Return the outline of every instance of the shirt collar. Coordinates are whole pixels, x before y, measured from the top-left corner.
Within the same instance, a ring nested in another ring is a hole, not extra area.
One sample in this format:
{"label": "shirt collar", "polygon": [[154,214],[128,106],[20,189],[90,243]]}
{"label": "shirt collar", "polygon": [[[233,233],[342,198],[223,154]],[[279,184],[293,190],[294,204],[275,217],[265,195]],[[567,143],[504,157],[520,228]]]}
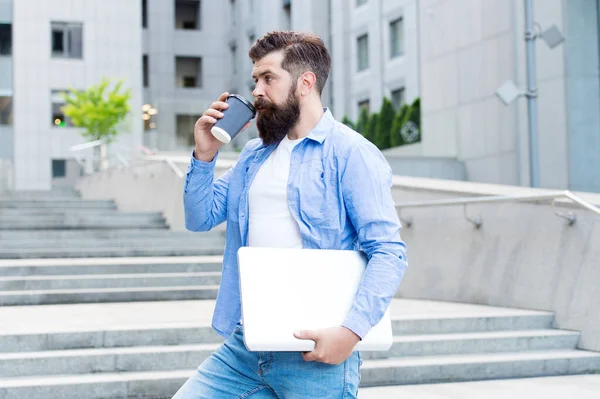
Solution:
{"label": "shirt collar", "polygon": [[324,112],[323,116],[312,131],[308,134],[307,138],[311,139],[320,143],[322,143],[329,133],[335,124],[335,120],[332,115],[328,108],[323,108]]}

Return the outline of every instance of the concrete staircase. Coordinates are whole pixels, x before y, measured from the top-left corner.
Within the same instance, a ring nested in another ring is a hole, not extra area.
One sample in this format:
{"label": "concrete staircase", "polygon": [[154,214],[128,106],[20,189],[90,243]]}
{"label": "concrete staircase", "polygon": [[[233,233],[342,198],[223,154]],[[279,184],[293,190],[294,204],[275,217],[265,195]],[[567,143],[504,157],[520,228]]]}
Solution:
{"label": "concrete staircase", "polygon": [[[30,259],[0,260],[0,306],[111,302],[152,301],[164,300],[215,299],[221,278],[221,257],[160,257],[146,258],[142,257],[124,258],[109,258],[67,259]],[[217,252],[217,248],[222,247],[222,238],[216,238],[210,241],[214,248],[213,252]],[[145,245],[150,249],[153,238],[147,242],[141,240],[139,245]],[[59,247],[62,252],[72,249]],[[131,242],[119,245],[135,245]],[[171,241],[170,237],[163,241]]]}
{"label": "concrete staircase", "polygon": [[[85,201],[65,191],[40,197],[38,192],[0,197],[0,399],[25,398],[63,399],[78,398],[169,398],[222,341],[209,326],[220,278],[221,256],[225,245],[222,232],[202,233],[170,232],[160,214],[140,213],[119,213],[112,201]],[[428,301],[395,299],[392,304],[395,343],[389,352],[363,353],[362,387],[594,373],[600,371],[600,353],[577,350],[578,332],[554,330],[552,313]]]}
{"label": "concrete staircase", "polygon": [[[49,332],[1,332],[0,337],[0,397],[6,399],[30,397],[50,399],[89,398],[153,398],[170,397],[199,365],[222,341],[210,328],[201,317],[189,316],[189,321],[155,323],[142,317],[161,308],[155,303],[144,303],[128,310],[137,313],[138,319],[119,324],[102,324],[102,313],[98,314],[95,325],[65,326]],[[600,369],[600,354],[575,349],[579,336],[577,332],[552,329],[553,315],[548,313],[396,299],[392,305],[395,342],[390,352],[364,353],[361,386],[373,386],[496,379],[575,374],[595,372]],[[171,302],[174,312],[189,311],[197,302]],[[196,310],[208,311],[214,301],[200,301],[204,304]],[[122,308],[114,308],[113,313],[126,318]],[[103,306],[132,306],[136,304],[111,304]],[[86,310],[79,308],[75,313],[85,315]],[[62,307],[51,307],[55,312]]]}
{"label": "concrete staircase", "polygon": [[137,212],[133,213],[119,212],[113,201],[95,201],[83,200],[71,191],[60,190],[55,192],[32,192],[4,194],[0,197],[0,259],[47,258],[78,258],[101,257],[209,255],[222,254],[225,242],[222,232],[217,232],[198,234],[186,232],[175,233],[169,231],[164,219],[160,213]]}

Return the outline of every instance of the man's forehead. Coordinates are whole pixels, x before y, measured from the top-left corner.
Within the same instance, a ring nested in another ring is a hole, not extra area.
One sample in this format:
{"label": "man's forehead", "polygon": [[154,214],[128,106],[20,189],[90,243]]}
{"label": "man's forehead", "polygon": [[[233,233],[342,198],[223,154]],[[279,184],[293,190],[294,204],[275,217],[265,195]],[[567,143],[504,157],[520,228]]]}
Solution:
{"label": "man's forehead", "polygon": [[282,69],[281,65],[283,58],[283,52],[275,52],[267,55],[254,63],[254,66],[252,71],[253,75],[258,75],[267,71],[278,72]]}

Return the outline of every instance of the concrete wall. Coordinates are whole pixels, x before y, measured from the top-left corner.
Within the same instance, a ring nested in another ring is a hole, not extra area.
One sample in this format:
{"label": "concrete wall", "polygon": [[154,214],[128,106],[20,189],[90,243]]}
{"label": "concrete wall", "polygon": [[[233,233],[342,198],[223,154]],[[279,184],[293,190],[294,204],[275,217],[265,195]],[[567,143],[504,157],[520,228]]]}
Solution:
{"label": "concrete wall", "polygon": [[[141,52],[141,2],[123,2],[119,0],[104,0],[101,4],[93,0],[72,1],[68,0],[50,0],[42,2],[35,0],[19,0],[14,3],[13,48],[14,70],[14,158],[16,190],[46,190],[51,188],[51,159],[71,159],[75,155],[68,150],[70,146],[87,141],[73,128],[54,128],[51,123],[51,89],[85,89],[106,77],[125,80],[125,87],[132,90],[130,119],[123,125],[124,134],[113,146],[119,147],[124,157],[131,157],[140,147],[142,136],[141,104],[142,67]],[[51,57],[51,21],[83,23],[83,59],[64,59]]]}
{"label": "concrete wall", "polygon": [[[442,300],[552,311],[556,313],[556,324],[558,328],[582,331],[580,347],[600,352],[600,320],[597,313],[600,308],[600,292],[597,287],[600,277],[600,216],[585,211],[575,210],[579,219],[573,227],[564,220],[555,216],[551,206],[527,204],[491,204],[468,207],[468,215],[481,216],[485,222],[479,231],[464,219],[462,207],[409,209],[402,212],[403,217],[413,217],[413,227],[403,229],[402,235],[408,246],[409,267],[399,290],[400,297]],[[456,197],[456,194],[445,194],[406,188],[395,190],[396,203],[421,199]]]}
{"label": "concrete wall", "polygon": [[[451,1],[421,0],[419,4],[420,63],[422,90],[422,126],[424,132],[420,155],[456,157],[465,162],[469,181],[522,185],[529,185],[529,156],[526,100],[522,98],[506,107],[493,94],[506,80],[513,80],[518,87],[526,86],[524,27],[524,2],[520,0],[457,0]],[[551,50],[541,39],[536,41],[538,104],[539,167],[542,187],[596,191],[600,181],[595,171],[600,164],[598,130],[599,132],[598,37],[597,7],[594,0],[575,1],[546,0],[535,2],[534,19],[544,30],[555,23],[567,38],[563,44]]]}
{"label": "concrete wall", "polygon": [[[117,167],[104,172],[84,177],[78,182],[77,188],[85,199],[113,199],[121,211],[138,212],[162,212],[171,230],[176,231],[186,231],[184,223],[183,198],[183,189],[184,179],[178,177],[170,166],[159,160],[152,161],[140,161],[127,168]],[[224,172],[235,162],[231,161],[219,162],[216,172],[217,177]],[[188,166],[189,157],[184,160],[176,160],[176,165],[181,171],[185,172]]]}

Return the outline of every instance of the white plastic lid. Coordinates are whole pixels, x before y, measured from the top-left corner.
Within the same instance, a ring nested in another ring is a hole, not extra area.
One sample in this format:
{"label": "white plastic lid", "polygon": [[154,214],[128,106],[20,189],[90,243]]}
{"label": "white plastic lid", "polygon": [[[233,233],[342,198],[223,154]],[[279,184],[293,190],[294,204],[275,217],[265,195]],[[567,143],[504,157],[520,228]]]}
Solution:
{"label": "white plastic lid", "polygon": [[231,141],[231,137],[226,131],[219,127],[213,126],[211,130],[211,132],[215,138],[216,138],[220,141],[226,144],[230,142]]}

